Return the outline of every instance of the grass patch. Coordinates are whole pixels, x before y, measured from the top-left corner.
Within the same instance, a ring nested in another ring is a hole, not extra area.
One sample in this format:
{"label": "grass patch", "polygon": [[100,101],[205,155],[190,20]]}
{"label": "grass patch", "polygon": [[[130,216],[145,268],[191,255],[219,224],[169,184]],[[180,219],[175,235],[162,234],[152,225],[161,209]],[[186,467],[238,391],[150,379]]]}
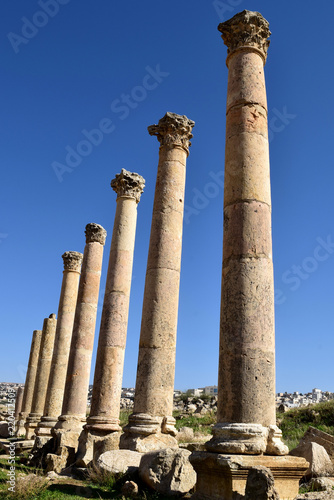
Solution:
{"label": "grass patch", "polygon": [[312,426],[329,434],[334,435],[334,400],[320,403],[301,408],[294,408],[283,414],[278,416],[278,424],[282,431],[284,441],[290,450],[296,447],[309,426]]}
{"label": "grass patch", "polygon": [[126,425],[128,424],[129,417],[133,412],[133,410],[121,410],[120,413],[120,425],[122,428]]}
{"label": "grass patch", "polygon": [[94,484],[97,484],[105,488],[109,491],[114,492],[119,492],[126,479],[125,478],[124,474],[115,475],[110,472],[104,470],[98,469],[92,466],[87,470],[89,480]]}
{"label": "grass patch", "polygon": [[44,475],[43,471],[17,463],[15,466],[16,479],[15,492],[9,491],[10,484],[7,483],[8,477],[7,473],[9,468],[7,459],[0,459],[0,500],[6,499],[21,500],[82,500],[83,498],[108,499],[119,497],[119,492],[114,487],[114,481],[106,481],[102,484],[94,483],[90,477],[85,481],[81,481],[63,476],[61,476],[55,480],[51,480]]}
{"label": "grass patch", "polygon": [[201,417],[193,415],[183,416],[178,412],[174,412],[174,416],[176,419],[176,424],[175,426],[178,431],[182,427],[189,427],[193,429],[194,433],[197,432],[206,435],[212,434],[212,427],[216,422],[216,415],[213,411],[208,413]]}

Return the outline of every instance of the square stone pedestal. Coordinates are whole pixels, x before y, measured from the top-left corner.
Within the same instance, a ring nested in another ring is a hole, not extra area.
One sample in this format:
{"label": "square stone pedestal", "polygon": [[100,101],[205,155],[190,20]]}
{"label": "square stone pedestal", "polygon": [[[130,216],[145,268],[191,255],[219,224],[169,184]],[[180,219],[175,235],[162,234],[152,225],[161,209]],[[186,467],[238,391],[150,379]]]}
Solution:
{"label": "square stone pedestal", "polygon": [[299,481],[304,474],[308,467],[308,462],[304,459],[299,457],[285,456],[247,455],[225,455],[216,453],[204,452],[193,452],[189,459],[197,474],[196,491],[192,498],[194,500],[210,500],[214,499],[225,500],[240,500],[244,498],[246,483],[249,469],[258,466],[263,466],[270,469],[274,477],[275,483],[275,487],[279,494],[280,500],[292,500],[298,495],[299,489]]}
{"label": "square stone pedestal", "polygon": [[119,449],[119,444],[121,432],[108,432],[110,433],[84,428],[80,436],[76,458],[76,467],[86,467],[97,460],[100,455],[107,451]]}

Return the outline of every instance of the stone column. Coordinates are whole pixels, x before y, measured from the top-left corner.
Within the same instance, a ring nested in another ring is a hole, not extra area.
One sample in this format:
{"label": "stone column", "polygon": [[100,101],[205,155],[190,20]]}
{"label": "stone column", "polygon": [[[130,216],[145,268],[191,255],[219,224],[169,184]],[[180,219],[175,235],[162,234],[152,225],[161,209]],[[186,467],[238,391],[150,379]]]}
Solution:
{"label": "stone column", "polygon": [[194,452],[190,460],[197,473],[197,479],[195,499],[210,498],[236,498],[244,494],[247,475],[250,467],[265,466],[272,470],[280,498],[293,499],[298,493],[298,482],[304,472],[305,460],[297,462],[287,456],[288,449],[281,440],[281,431],[276,427],[275,404],[275,350],[274,327],[274,298],[271,227],[271,206],[266,94],[264,72],[270,33],[268,22],[258,13],[245,10],[226,22],[220,24],[218,28],[228,49],[227,63],[228,71],[224,197],[224,227],[221,316],[217,424],[213,427],[213,437],[206,445],[208,452]]}
{"label": "stone column", "polygon": [[37,369],[36,378],[31,409],[25,425],[26,431],[26,439],[30,439],[34,436],[34,432],[43,414],[49,378],[55,337],[56,326],[57,322],[55,314],[52,314],[44,320],[42,334],[41,345]]}
{"label": "stone column", "polygon": [[18,389],[16,393],[15,410],[15,419],[17,420],[22,409],[22,405],[24,388],[22,387],[18,387]]}
{"label": "stone column", "polygon": [[87,400],[91,362],[94,338],[103,252],[106,236],[106,231],[101,225],[91,223],[86,226],[86,244],[83,257],[82,267],[72,336],[63,402],[61,414],[56,425],[52,430],[53,437],[55,435],[57,445],[56,454],[47,455],[48,470],[60,471],[69,462],[73,463],[77,449],[79,435],[86,420]]}
{"label": "stone column", "polygon": [[229,71],[227,97],[224,202],[224,230],[220,345],[217,424],[214,428],[214,436],[207,446],[208,450],[231,453],[260,454],[264,452],[277,455],[287,454],[288,450],[279,439],[281,434],[276,425],[275,402],[275,345],[274,322],[274,296],[271,223],[271,202],[266,93],[264,71],[270,34],[268,22],[258,13],[245,11],[219,26],[223,39],[228,48],[227,66]]}
{"label": "stone column", "polygon": [[83,254],[70,251],[64,253],[62,256],[64,264],[63,278],[58,310],[58,317],[54,350],[51,365],[50,375],[43,416],[36,430],[36,435],[42,437],[51,438],[51,428],[55,426],[61,413],[66,377],[70,346],[72,334],[80,274]]}
{"label": "stone column", "polygon": [[129,420],[129,424],[124,428],[125,434],[121,438],[121,447],[139,451],[147,451],[163,447],[176,445],[174,421],[172,416],[175,363],[175,354],[178,308],[185,184],[186,164],[194,122],[183,116],[168,112],[159,122],[159,124],[148,127],[149,135],[156,135],[160,143],[159,160],[154,203],[143,305],[135,396],[134,411]]}
{"label": "stone column", "polygon": [[25,423],[28,416],[31,410],[34,389],[39,355],[41,342],[42,332],[41,330],[35,330],[33,334],[30,353],[27,371],[22,402],[22,406],[21,411],[19,415],[19,420],[17,426],[17,436],[25,435]]}
{"label": "stone column", "polygon": [[111,182],[111,186],[117,194],[117,204],[110,250],[109,262],[101,321],[93,387],[90,415],[87,420],[87,424],[80,438],[78,458],[77,464],[85,465],[93,459],[93,443],[102,440],[110,448],[117,448],[121,429],[119,425],[119,417],[127,328],[134,248],[137,216],[137,206],[146,181],[140,175],[123,170]]}

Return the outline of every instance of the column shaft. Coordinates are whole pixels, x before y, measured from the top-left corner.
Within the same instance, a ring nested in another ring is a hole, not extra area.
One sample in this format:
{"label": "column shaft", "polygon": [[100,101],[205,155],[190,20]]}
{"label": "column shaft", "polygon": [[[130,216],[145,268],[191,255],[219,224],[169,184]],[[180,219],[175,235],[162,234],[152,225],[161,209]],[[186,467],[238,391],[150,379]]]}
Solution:
{"label": "column shaft", "polygon": [[220,391],[218,417],[219,422],[258,423],[266,427],[276,424],[275,407],[275,352],[274,329],[274,300],[271,225],[271,211],[266,96],[263,65],[263,60],[258,53],[237,51],[229,58],[228,100],[226,128],[223,264],[219,385]]}
{"label": "column shaft", "polygon": [[172,417],[175,362],[175,355],[181,260],[186,162],[186,152],[182,149],[174,148],[167,152],[161,147],[157,176],[146,277],[143,306],[134,409],[134,413],[147,413],[153,416]]}
{"label": "column shaft", "polygon": [[15,417],[17,420],[22,409],[22,405],[24,388],[19,386],[16,394],[15,409]]}

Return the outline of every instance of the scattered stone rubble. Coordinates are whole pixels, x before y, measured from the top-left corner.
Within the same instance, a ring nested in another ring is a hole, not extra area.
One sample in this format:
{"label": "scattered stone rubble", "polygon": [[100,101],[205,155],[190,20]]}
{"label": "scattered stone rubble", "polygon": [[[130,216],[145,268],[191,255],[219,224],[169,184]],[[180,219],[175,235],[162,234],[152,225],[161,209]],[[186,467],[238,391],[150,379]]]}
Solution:
{"label": "scattered stone rubble", "polygon": [[182,414],[190,415],[191,414],[198,416],[203,416],[211,412],[215,412],[217,409],[217,404],[218,400],[217,396],[214,396],[209,399],[202,399],[197,397],[191,398],[193,397],[188,397],[185,401],[181,399],[174,401],[174,411],[178,411]]}

